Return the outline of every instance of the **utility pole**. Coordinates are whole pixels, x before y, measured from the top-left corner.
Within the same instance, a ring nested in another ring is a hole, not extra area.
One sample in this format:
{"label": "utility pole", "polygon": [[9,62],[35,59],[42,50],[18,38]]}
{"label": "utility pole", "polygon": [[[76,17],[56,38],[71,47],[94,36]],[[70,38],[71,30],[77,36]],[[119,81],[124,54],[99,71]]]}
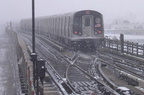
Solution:
{"label": "utility pole", "polygon": [[39,95],[39,89],[38,76],[38,66],[37,59],[37,55],[35,51],[35,4],[34,0],[32,0],[32,50],[33,50],[31,54],[31,56],[33,63],[33,81],[34,87],[36,91],[36,95]]}
{"label": "utility pole", "polygon": [[34,0],[32,0],[32,43],[33,47],[32,45],[33,49],[33,53],[35,53],[35,6],[34,2],[35,4]]}

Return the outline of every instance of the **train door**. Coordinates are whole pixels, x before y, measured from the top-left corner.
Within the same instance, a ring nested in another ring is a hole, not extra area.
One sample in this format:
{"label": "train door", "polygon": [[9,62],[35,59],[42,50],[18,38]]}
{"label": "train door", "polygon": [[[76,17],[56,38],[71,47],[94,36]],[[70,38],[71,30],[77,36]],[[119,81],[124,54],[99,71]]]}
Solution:
{"label": "train door", "polygon": [[94,29],[94,17],[91,15],[86,15],[82,16],[82,27],[83,35],[84,37],[93,36],[94,31],[93,33]]}

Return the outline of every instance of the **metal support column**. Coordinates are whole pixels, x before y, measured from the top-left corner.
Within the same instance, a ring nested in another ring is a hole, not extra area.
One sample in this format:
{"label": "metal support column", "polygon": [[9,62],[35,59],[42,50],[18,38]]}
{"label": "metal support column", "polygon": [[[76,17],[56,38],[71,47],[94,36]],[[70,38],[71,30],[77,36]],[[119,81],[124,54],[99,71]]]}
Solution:
{"label": "metal support column", "polygon": [[35,51],[35,4],[34,0],[32,0],[32,45],[33,53],[30,55],[32,55],[33,65],[33,75],[34,79],[33,77],[34,85],[34,86],[36,90],[36,95],[39,95],[39,88],[38,75],[38,66],[37,59],[37,55]]}
{"label": "metal support column", "polygon": [[33,53],[35,53],[35,11],[34,0],[32,0],[32,41]]}

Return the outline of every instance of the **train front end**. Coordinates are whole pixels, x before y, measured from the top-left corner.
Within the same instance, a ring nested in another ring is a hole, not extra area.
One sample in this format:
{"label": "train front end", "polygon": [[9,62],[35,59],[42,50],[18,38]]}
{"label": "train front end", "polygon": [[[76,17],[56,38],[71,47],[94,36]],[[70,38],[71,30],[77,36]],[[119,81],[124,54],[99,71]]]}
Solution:
{"label": "train front end", "polygon": [[74,14],[73,23],[73,27],[72,40],[72,44],[76,50],[82,49],[87,50],[94,50],[98,47],[101,46],[102,42],[104,38],[104,32],[103,19],[102,14],[96,11],[88,10],[84,10],[86,11],[80,11]]}

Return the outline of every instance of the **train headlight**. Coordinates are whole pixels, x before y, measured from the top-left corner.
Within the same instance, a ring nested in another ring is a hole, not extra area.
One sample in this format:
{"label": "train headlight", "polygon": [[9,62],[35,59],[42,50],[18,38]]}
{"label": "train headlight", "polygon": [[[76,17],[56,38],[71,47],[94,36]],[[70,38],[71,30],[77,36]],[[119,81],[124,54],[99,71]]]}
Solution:
{"label": "train headlight", "polygon": [[102,31],[95,29],[95,35],[100,34],[102,34]]}
{"label": "train headlight", "polygon": [[74,34],[78,34],[78,32],[76,31],[74,31]]}
{"label": "train headlight", "polygon": [[81,31],[80,33],[79,31],[79,35],[82,35]]}
{"label": "train headlight", "polygon": [[102,32],[103,31],[98,31],[98,34],[101,34]]}
{"label": "train headlight", "polygon": [[99,33],[95,32],[95,36],[96,35]]}

